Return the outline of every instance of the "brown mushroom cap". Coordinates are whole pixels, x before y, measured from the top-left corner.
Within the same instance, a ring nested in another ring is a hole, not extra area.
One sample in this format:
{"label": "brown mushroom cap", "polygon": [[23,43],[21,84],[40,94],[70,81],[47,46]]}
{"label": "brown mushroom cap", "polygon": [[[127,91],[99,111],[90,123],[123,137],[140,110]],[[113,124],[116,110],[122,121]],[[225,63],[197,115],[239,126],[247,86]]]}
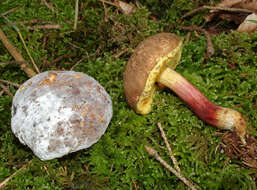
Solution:
{"label": "brown mushroom cap", "polygon": [[127,101],[132,108],[138,113],[143,114],[148,114],[151,110],[151,105],[153,100],[153,96],[156,89],[156,82],[157,78],[162,71],[167,67],[174,69],[177,65],[180,59],[182,50],[182,41],[179,37],[174,34],[170,33],[159,33],[148,38],[141,42],[136,48],[134,52],[129,60],[124,73],[124,89]]}

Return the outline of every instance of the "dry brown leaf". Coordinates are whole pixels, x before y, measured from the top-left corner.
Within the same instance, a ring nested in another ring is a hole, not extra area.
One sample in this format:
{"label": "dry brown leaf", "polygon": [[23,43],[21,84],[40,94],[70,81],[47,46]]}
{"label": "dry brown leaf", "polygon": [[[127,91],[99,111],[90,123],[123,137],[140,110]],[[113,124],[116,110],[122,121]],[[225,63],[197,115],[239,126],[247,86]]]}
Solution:
{"label": "dry brown leaf", "polygon": [[256,20],[257,22],[257,16],[254,12],[253,14],[247,16],[245,20],[241,23],[237,29],[238,32],[245,32],[250,33],[254,32],[257,28],[257,23],[252,22],[251,20]]}
{"label": "dry brown leaf", "polygon": [[111,5],[115,7],[120,11],[125,14],[128,15],[132,14],[135,10],[135,7],[123,1],[116,0],[113,2],[105,0],[99,0],[103,3],[105,3]]}
{"label": "dry brown leaf", "polygon": [[133,13],[135,11],[135,7],[125,2],[121,1],[116,1],[117,4],[119,9],[120,9],[120,11],[127,15],[129,15]]}

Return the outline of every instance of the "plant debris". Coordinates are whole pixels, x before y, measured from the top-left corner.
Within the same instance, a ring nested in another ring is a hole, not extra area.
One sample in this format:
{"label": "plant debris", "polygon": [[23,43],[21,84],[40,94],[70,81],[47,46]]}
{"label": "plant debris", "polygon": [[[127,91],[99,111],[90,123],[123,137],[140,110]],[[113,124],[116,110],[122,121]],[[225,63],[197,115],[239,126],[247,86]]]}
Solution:
{"label": "plant debris", "polygon": [[99,0],[102,1],[104,3],[114,6],[120,11],[126,15],[130,15],[135,11],[135,7],[123,1],[115,0],[117,1],[112,2],[104,0]]}
{"label": "plant debris", "polygon": [[[257,24],[249,22],[250,19],[256,20],[256,14],[254,14],[257,10],[257,4],[256,0],[223,0],[222,2],[217,5],[217,7],[221,8],[221,10],[210,10],[209,15],[208,13],[205,17],[206,21],[209,22],[216,18],[216,17],[233,22],[238,25],[240,25],[237,29],[238,32],[245,32],[250,33],[256,30],[257,28]],[[230,10],[236,10],[234,11],[228,11]]]}
{"label": "plant debris", "polygon": [[255,21],[253,20],[257,21],[257,16],[254,12],[253,14],[248,15],[245,20],[241,23],[237,29],[238,32],[245,32],[250,33],[254,32],[257,28],[257,23],[252,21]]}
{"label": "plant debris", "polygon": [[248,134],[246,137],[246,145],[244,145],[236,134],[232,132],[227,132],[222,135],[222,140],[224,144],[221,144],[221,148],[230,159],[235,160],[240,160],[242,165],[246,166],[250,168],[257,169],[257,141],[252,135]]}

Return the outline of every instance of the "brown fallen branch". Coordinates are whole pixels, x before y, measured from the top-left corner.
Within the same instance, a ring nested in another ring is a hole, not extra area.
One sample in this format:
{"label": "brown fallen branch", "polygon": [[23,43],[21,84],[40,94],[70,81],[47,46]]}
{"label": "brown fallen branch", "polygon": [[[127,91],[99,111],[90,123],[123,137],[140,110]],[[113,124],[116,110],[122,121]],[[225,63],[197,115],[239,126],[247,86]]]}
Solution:
{"label": "brown fallen branch", "polygon": [[209,58],[215,53],[213,45],[210,34],[204,29],[200,27],[194,26],[181,26],[180,28],[184,30],[195,31],[199,31],[203,33],[204,33],[205,37],[206,35],[207,47],[207,57]]}
{"label": "brown fallen branch", "polygon": [[192,183],[183,176],[182,176],[180,172],[177,171],[173,168],[165,161],[159,156],[156,150],[147,146],[145,146],[146,151],[157,160],[166,168],[172,173],[180,179],[185,184],[192,190],[196,190],[196,189]]}
{"label": "brown fallen branch", "polygon": [[207,6],[203,6],[201,7],[200,7],[191,11],[190,11],[183,16],[181,18],[179,23],[181,23],[183,19],[196,13],[197,12],[208,9],[209,10],[217,10],[229,12],[247,13],[253,13],[253,11],[247,9],[235,8],[227,8],[223,7]]}
{"label": "brown fallen branch", "polygon": [[22,70],[24,70],[25,73],[30,77],[32,77],[36,75],[36,74],[32,68],[28,66],[26,61],[25,60],[22,56],[17,50],[9,41],[4,33],[0,27],[0,40],[2,41],[4,45],[12,56],[14,57],[17,62],[21,62],[20,66]]}

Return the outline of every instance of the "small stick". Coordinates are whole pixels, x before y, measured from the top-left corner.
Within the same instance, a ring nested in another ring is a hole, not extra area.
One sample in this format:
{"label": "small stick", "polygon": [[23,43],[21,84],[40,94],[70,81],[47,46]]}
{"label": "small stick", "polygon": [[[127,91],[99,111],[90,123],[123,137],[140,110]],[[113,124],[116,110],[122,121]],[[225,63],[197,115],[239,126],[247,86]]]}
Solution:
{"label": "small stick", "polygon": [[167,148],[169,152],[169,155],[175,166],[176,170],[180,173],[181,173],[181,171],[177,161],[171,149],[170,145],[168,141],[165,133],[162,127],[160,122],[158,122],[157,125],[159,128],[161,132],[161,134],[165,142]]}
{"label": "small stick", "polygon": [[44,35],[42,45],[42,49],[45,49],[46,48],[47,40],[50,35],[50,33],[46,33],[48,34]]}
{"label": "small stick", "polygon": [[55,12],[55,11],[54,7],[45,0],[42,0],[42,3],[46,5],[45,6],[51,10],[51,11]]}
{"label": "small stick", "polygon": [[4,45],[12,56],[14,57],[17,62],[21,62],[20,66],[22,70],[24,70],[25,73],[30,77],[32,77],[36,75],[36,74],[33,69],[28,66],[27,63],[22,56],[17,50],[9,41],[4,33],[0,27],[0,39],[3,43]]}
{"label": "small stick", "polygon": [[156,150],[147,146],[145,146],[146,151],[157,160],[166,168],[172,173],[176,176],[183,182],[192,190],[196,190],[196,189],[193,184],[189,181],[177,171],[173,168],[165,161],[159,156]]}
{"label": "small stick", "polygon": [[21,40],[28,55],[31,60],[32,64],[37,72],[40,73],[40,72],[33,59],[29,51],[23,38],[18,27],[11,22],[8,18],[3,16],[3,18],[5,18],[9,24],[13,27],[18,34]]}
{"label": "small stick", "polygon": [[2,65],[14,64],[18,64],[19,65],[25,63],[25,62],[11,61],[7,62],[0,62],[0,67],[1,65],[4,66]]}
{"label": "small stick", "polygon": [[129,50],[129,48],[125,48],[127,49],[121,51],[114,55],[115,59],[117,59],[121,56],[128,52]]}
{"label": "small stick", "polygon": [[207,56],[210,57],[215,53],[213,45],[210,34],[204,29],[200,27],[194,26],[181,26],[180,28],[184,30],[194,31],[194,30],[202,32],[206,36],[207,46]]}
{"label": "small stick", "polygon": [[21,7],[22,6],[18,6],[16,7],[15,7],[1,14],[0,16],[5,16],[10,13],[13,12]]}
{"label": "small stick", "polygon": [[[9,87],[7,87],[1,83],[0,82],[0,86],[6,94],[12,98],[13,98],[13,95],[8,88]],[[0,187],[0,189],[1,189],[1,188]]]}
{"label": "small stick", "polygon": [[[25,26],[25,24],[29,24],[44,23],[52,23],[49,21],[45,21],[41,19],[30,19],[32,20],[27,20],[15,22],[13,22],[11,23],[15,25],[19,24],[23,26]],[[10,23],[9,25],[11,25]]]}
{"label": "small stick", "polygon": [[188,32],[186,38],[185,43],[188,43],[190,40],[191,36],[191,32]]}
{"label": "small stick", "polygon": [[30,160],[27,164],[23,165],[20,169],[15,172],[10,176],[4,180],[4,181],[0,183],[0,190],[4,188],[7,184],[17,173],[22,171],[24,169],[31,164],[32,160]]}
{"label": "small stick", "polygon": [[104,7],[105,19],[104,18],[105,22],[108,22],[107,10],[106,9],[105,3],[106,2],[102,1],[103,7]]}
{"label": "small stick", "polygon": [[252,13],[253,11],[247,9],[235,8],[228,8],[222,7],[206,6],[202,6],[198,8],[191,11],[190,11],[183,16],[181,17],[180,22],[186,17],[187,17],[194,14],[199,11],[207,9],[212,10],[217,10],[231,12],[247,13]]}
{"label": "small stick", "polygon": [[32,64],[37,72],[37,73],[41,73],[40,72],[37,66],[34,61],[34,60],[31,55],[29,51],[23,38],[19,30],[17,31],[19,35],[19,37],[20,37],[26,51],[29,56],[30,60],[31,60]]}
{"label": "small stick", "polygon": [[0,97],[3,95],[4,91],[3,89],[1,92],[0,90]]}
{"label": "small stick", "polygon": [[16,87],[19,88],[21,86],[19,84],[5,80],[0,79],[0,82],[8,84]]}
{"label": "small stick", "polygon": [[81,59],[73,65],[70,69],[71,71],[74,70],[75,67],[83,61],[86,59],[84,58]]}
{"label": "small stick", "polygon": [[76,0],[75,7],[75,11],[74,24],[74,32],[77,28],[78,18],[79,4],[79,0]]}
{"label": "small stick", "polygon": [[61,25],[57,24],[46,24],[44,25],[38,25],[29,27],[30,30],[43,29],[60,29],[61,27]]}
{"label": "small stick", "polygon": [[46,172],[48,176],[50,175],[46,166],[44,165],[43,167]]}
{"label": "small stick", "polygon": [[101,1],[103,3],[105,3],[113,6],[118,7],[116,3],[114,3],[104,0],[98,0]]}
{"label": "small stick", "polygon": [[138,188],[134,180],[132,178],[132,182],[134,186],[135,190],[138,190]]}
{"label": "small stick", "polygon": [[11,24],[18,34],[21,40],[28,55],[32,63],[32,64],[37,72],[37,73],[41,73],[40,72],[37,66],[34,61],[34,60],[31,55],[24,40],[18,27],[13,24],[12,23],[10,20],[5,17],[4,18]]}

